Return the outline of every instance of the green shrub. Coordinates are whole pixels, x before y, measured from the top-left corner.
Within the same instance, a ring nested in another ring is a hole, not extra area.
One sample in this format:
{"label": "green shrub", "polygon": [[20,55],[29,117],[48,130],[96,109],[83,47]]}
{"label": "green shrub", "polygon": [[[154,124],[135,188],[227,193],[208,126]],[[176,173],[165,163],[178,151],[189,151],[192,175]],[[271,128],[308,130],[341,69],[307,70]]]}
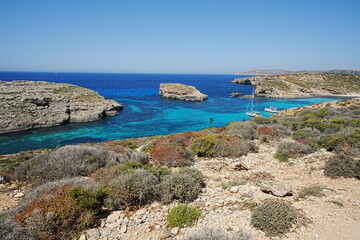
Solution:
{"label": "green shrub", "polygon": [[171,172],[168,168],[157,166],[145,164],[145,165],[139,162],[128,162],[117,168],[115,173],[116,175],[123,174],[131,173],[135,173],[136,170],[140,169],[144,169],[148,171],[152,174],[159,178],[159,179],[163,177]]}
{"label": "green shrub", "polygon": [[96,216],[100,213],[102,204],[97,197],[97,193],[77,187],[78,188],[72,188],[68,186],[65,186],[49,191],[39,197],[29,204],[25,210],[13,219],[18,222],[25,228],[27,233],[35,239],[70,239],[79,237],[81,231],[95,226],[99,218]]}
{"label": "green shrub", "polygon": [[162,202],[169,203],[173,200],[177,200],[181,202],[190,202],[195,200],[198,196],[201,191],[201,189],[205,186],[203,176],[199,170],[190,168],[185,168],[177,172],[168,175],[164,177],[161,183],[161,188]]}
{"label": "green shrub", "polygon": [[170,210],[166,218],[166,220],[167,224],[171,227],[178,227],[182,228],[186,226],[190,226],[194,225],[194,222],[201,216],[201,212],[200,210],[188,205],[184,204],[179,204],[179,205],[172,208]]}
{"label": "green shrub", "polygon": [[123,174],[116,177],[109,182],[109,195],[105,203],[115,209],[130,206],[141,206],[145,204],[149,203],[159,198],[159,179],[155,176],[149,172],[143,169],[139,169],[132,173]]}
{"label": "green shrub", "polygon": [[257,138],[258,138],[258,134],[257,130],[258,126],[255,122],[251,122],[251,121],[246,122],[234,121],[236,122],[232,122],[225,127],[225,129],[224,133],[227,135],[231,136],[235,136],[239,137],[244,140],[253,140]]}
{"label": "green shrub", "polygon": [[266,235],[273,236],[278,236],[286,233],[289,231],[293,224],[297,223],[298,215],[297,211],[294,208],[284,201],[275,200],[273,201],[268,201],[257,207],[252,210],[251,223],[254,227],[263,231]]}
{"label": "green shrub", "polygon": [[316,137],[315,134],[304,130],[305,129],[301,129],[296,131],[293,133],[293,139],[298,140],[305,140],[314,139]]}
{"label": "green shrub", "polygon": [[272,119],[264,117],[255,117],[250,120],[256,123],[256,124],[260,124],[262,125],[275,123],[278,122],[274,119]]}
{"label": "green shrub", "polygon": [[280,153],[284,155],[291,156],[295,156],[297,157],[306,155],[311,153],[314,152],[314,148],[313,150],[309,145],[297,142],[288,141],[284,141],[279,144],[277,149],[277,153]]}
{"label": "green shrub", "polygon": [[198,156],[203,157],[239,157],[245,155],[249,152],[253,152],[257,151],[257,148],[253,142],[245,141],[242,140],[237,137],[232,137],[221,135],[207,135],[209,136],[204,136],[197,139],[194,142],[189,148]]}
{"label": "green shrub", "polygon": [[251,235],[247,233],[240,230],[240,231],[230,233],[218,228],[204,228],[190,235],[184,237],[183,240],[252,240]]}
{"label": "green shrub", "polygon": [[216,140],[216,135],[208,135],[204,136],[197,138],[194,142],[190,147],[190,148],[194,153],[195,154],[200,157],[209,156],[213,156],[214,154],[213,148],[215,144]]}
{"label": "green shrub", "polygon": [[326,162],[324,170],[324,174],[329,177],[336,178],[340,177],[355,178],[360,179],[360,160],[356,160],[348,156],[341,154],[342,155],[337,155],[332,157]]}
{"label": "green shrub", "polygon": [[316,185],[312,185],[314,186],[305,187],[300,190],[299,195],[300,198],[305,198],[309,196],[315,196],[320,197],[324,195],[322,192],[323,188],[324,190],[325,188],[324,186]]}
{"label": "green shrub", "polygon": [[286,162],[291,158],[294,156],[282,153],[276,153],[272,156],[277,159],[281,162]]}
{"label": "green shrub", "polygon": [[95,147],[80,145],[74,146],[66,146],[59,148],[54,151],[40,155],[24,162],[15,170],[15,178],[19,180],[33,182],[38,185],[48,182],[61,179],[79,176],[87,176],[92,172],[99,168],[104,167],[111,163],[118,163],[123,161],[120,155],[112,151],[105,150],[100,147]]}
{"label": "green shrub", "polygon": [[345,143],[346,145],[346,137],[333,134],[327,134],[329,135],[325,135],[321,136],[318,142],[319,146],[329,151],[335,151],[340,152],[342,151],[342,147]]}

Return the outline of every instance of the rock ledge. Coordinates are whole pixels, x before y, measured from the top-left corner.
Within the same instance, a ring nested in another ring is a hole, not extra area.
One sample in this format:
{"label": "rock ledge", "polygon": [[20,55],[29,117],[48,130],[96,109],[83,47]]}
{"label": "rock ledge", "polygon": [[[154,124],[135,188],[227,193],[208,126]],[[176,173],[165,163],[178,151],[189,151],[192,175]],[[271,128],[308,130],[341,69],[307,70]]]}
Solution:
{"label": "rock ledge", "polygon": [[161,97],[167,98],[185,101],[203,101],[207,99],[208,97],[207,95],[203,94],[194,87],[192,86],[176,83],[161,83],[160,85],[160,89],[159,93]]}
{"label": "rock ledge", "polygon": [[72,122],[86,122],[98,120],[107,116],[115,116],[124,106],[113,100],[106,100],[96,92],[88,89],[69,84],[59,83],[54,83],[42,81],[26,81],[22,80],[9,82],[0,81],[0,133],[12,132],[43,127],[50,127]]}

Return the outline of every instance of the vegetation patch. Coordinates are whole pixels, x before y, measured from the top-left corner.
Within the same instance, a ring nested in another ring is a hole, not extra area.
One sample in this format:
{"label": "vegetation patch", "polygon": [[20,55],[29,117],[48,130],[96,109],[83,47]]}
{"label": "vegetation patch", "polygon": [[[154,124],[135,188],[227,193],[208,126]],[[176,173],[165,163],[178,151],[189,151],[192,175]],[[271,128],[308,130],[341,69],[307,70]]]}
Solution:
{"label": "vegetation patch", "polygon": [[320,197],[325,195],[322,192],[323,188],[324,190],[325,188],[324,186],[316,185],[312,185],[314,186],[305,187],[300,190],[299,195],[300,198],[305,198],[309,196],[313,196]]}
{"label": "vegetation patch", "polygon": [[[229,231],[225,231],[221,229],[215,228],[203,228],[192,234],[184,237],[183,240],[252,240],[251,235],[247,233],[240,230],[240,231],[229,233]],[[230,227],[229,230],[231,229]]]}
{"label": "vegetation patch", "polygon": [[278,201],[268,201],[257,207],[252,210],[251,223],[254,227],[263,231],[266,235],[271,236],[277,236],[282,235],[288,232],[293,225],[297,223],[298,215],[299,214],[296,209],[295,209],[285,201],[281,201],[277,200]]}
{"label": "vegetation patch", "polygon": [[177,172],[165,176],[161,183],[161,188],[162,202],[169,203],[174,200],[177,200],[181,202],[190,202],[195,200],[198,196],[202,189],[205,185],[202,173],[199,170],[191,168],[184,168]]}
{"label": "vegetation patch", "polygon": [[324,172],[325,176],[327,176],[333,178],[343,177],[350,178],[355,178],[360,179],[360,160],[356,160],[348,156],[341,154],[343,155],[336,155],[332,157],[327,161],[325,165]]}
{"label": "vegetation patch", "polygon": [[178,227],[182,228],[186,226],[190,226],[194,225],[195,221],[202,215],[201,210],[198,209],[189,205],[183,204],[179,204],[179,205],[172,208],[170,210],[166,218],[166,220],[167,224],[171,227]]}
{"label": "vegetation patch", "polygon": [[154,164],[163,166],[172,167],[178,167],[189,166],[194,161],[193,156],[190,151],[183,147],[166,144],[160,144],[152,148],[150,152],[151,159]]}

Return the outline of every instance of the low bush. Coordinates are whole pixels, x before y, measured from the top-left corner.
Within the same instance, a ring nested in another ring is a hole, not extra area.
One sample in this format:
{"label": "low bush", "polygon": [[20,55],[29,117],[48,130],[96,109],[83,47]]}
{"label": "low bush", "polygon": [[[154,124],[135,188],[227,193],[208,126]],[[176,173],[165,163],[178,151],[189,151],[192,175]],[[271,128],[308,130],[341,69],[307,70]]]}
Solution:
{"label": "low bush", "polygon": [[17,223],[11,220],[0,220],[0,239],[5,240],[32,240],[33,238],[29,235],[26,232],[24,228],[23,228]]}
{"label": "low bush", "polygon": [[119,209],[130,206],[141,206],[145,204],[149,203],[159,198],[159,179],[148,171],[143,169],[139,169],[133,173],[121,174],[113,178],[108,184],[109,188],[109,195],[106,200],[106,205],[114,209]]}
{"label": "low bush", "polygon": [[326,162],[324,170],[324,174],[329,177],[336,178],[340,177],[355,178],[360,179],[360,160],[356,160],[348,156],[341,154],[342,155],[337,155],[332,157]]}
{"label": "low bush", "polygon": [[105,150],[100,147],[94,147],[82,145],[78,145],[74,146],[65,146],[49,153],[45,153],[39,156],[33,158],[21,164],[15,171],[15,178],[19,180],[32,182],[39,185],[48,182],[61,179],[79,176],[87,176],[92,172],[99,168],[104,167],[110,163],[114,163],[121,162],[121,156],[114,152]]}
{"label": "low bush", "polygon": [[276,119],[272,119],[264,117],[255,117],[251,119],[251,121],[257,123],[255,124],[260,124],[262,125],[276,123],[277,121]]}
{"label": "low bush", "polygon": [[218,135],[208,135],[204,136],[197,138],[194,142],[190,147],[190,148],[194,153],[195,154],[200,157],[213,156],[215,153],[213,149],[214,146],[216,141],[216,136]]}
{"label": "low bush", "polygon": [[232,233],[224,231],[224,230],[216,228],[203,228],[192,234],[184,237],[183,240],[252,240],[251,235],[247,233],[242,231],[232,232]]}
{"label": "low bush", "polygon": [[286,162],[291,158],[294,156],[282,153],[276,153],[272,156],[277,159],[281,162]]}
{"label": "low bush", "polygon": [[197,219],[201,216],[201,212],[200,210],[188,205],[184,204],[179,204],[179,205],[172,208],[170,210],[166,218],[166,220],[167,224],[171,227],[178,227],[182,228],[186,226],[192,226]]}
{"label": "low bush", "polygon": [[195,200],[198,196],[201,191],[201,189],[205,186],[203,176],[199,170],[190,168],[184,168],[177,172],[168,175],[164,177],[161,183],[161,188],[162,202],[169,203],[174,200],[177,200],[181,202],[190,202]]}
{"label": "low bush", "polygon": [[245,140],[253,140],[257,138],[258,138],[258,134],[257,129],[258,127],[256,123],[248,121],[249,122],[244,122],[236,121],[238,122],[233,122],[227,125],[224,132],[226,135],[233,136],[237,136]]}
{"label": "low bush", "polygon": [[264,126],[257,129],[257,130],[260,136],[261,135],[270,135],[274,133],[274,131],[268,127],[266,126]]}
{"label": "low bush", "polygon": [[199,132],[187,131],[189,132],[185,132],[171,135],[168,139],[169,144],[172,145],[185,147],[189,147],[192,144],[195,139],[205,135]]}
{"label": "low bush", "polygon": [[100,212],[104,197],[102,192],[100,193],[78,187],[63,186],[57,189],[51,190],[45,193],[36,199],[21,213],[14,218],[16,222],[21,224],[29,235],[36,239],[70,239],[75,237],[79,237],[81,231],[94,226],[97,222],[98,219],[97,214]]}
{"label": "low bush", "polygon": [[277,153],[279,153],[283,156],[287,155],[288,156],[295,156],[297,157],[306,155],[311,153],[314,152],[314,149],[309,146],[309,145],[297,142],[289,141],[284,141],[279,144],[277,148]]}
{"label": "low bush", "polygon": [[299,195],[300,198],[305,198],[309,196],[315,196],[320,197],[324,195],[322,192],[323,188],[324,190],[325,188],[324,186],[316,185],[312,185],[314,186],[305,187],[300,190]]}
{"label": "low bush", "polygon": [[115,175],[130,173],[135,173],[136,170],[140,169],[144,169],[148,171],[152,174],[160,179],[171,172],[170,169],[163,167],[145,164],[145,165],[139,162],[128,162],[118,167],[115,172]]}
{"label": "low bush", "polygon": [[191,165],[194,159],[192,153],[183,147],[165,144],[159,144],[154,147],[150,152],[151,159],[154,164],[157,165],[165,166],[170,167],[180,167],[187,166]]}
{"label": "low bush", "polygon": [[252,210],[251,223],[254,227],[263,231],[266,235],[273,236],[278,236],[286,233],[289,231],[293,224],[297,223],[298,215],[297,211],[291,206],[284,201],[274,200],[272,201],[268,201],[257,207]]}
{"label": "low bush", "polygon": [[257,151],[257,148],[253,142],[248,141],[244,141],[236,137],[232,137],[221,135],[207,135],[209,136],[204,136],[197,139],[194,142],[190,147],[190,148],[197,156],[202,157],[239,157],[245,155],[250,152],[254,152]]}

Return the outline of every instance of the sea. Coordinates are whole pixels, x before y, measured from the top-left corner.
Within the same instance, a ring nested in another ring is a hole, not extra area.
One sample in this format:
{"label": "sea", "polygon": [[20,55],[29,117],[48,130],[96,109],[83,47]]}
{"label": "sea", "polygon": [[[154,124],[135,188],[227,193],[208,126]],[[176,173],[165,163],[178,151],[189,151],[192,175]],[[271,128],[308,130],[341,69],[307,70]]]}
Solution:
{"label": "sea", "polygon": [[[90,142],[99,142],[149,136],[160,135],[199,130],[211,127],[222,127],[233,121],[245,121],[250,119],[246,114],[246,110],[249,105],[249,99],[237,98],[231,98],[230,93],[240,92],[244,95],[251,95],[255,86],[232,84],[232,80],[246,76],[219,74],[149,74],[99,73],[36,72],[7,72],[1,71],[0,80],[5,81],[20,80],[43,81],[72,84],[94,90],[106,98],[116,100],[125,106],[119,115],[88,123],[71,123],[55,127],[35,129],[12,133],[0,134],[0,154],[10,154],[25,150],[31,150],[41,148],[52,148],[60,146]],[[159,83],[180,83],[194,86],[203,93],[209,96],[208,100],[201,102],[190,102],[164,99],[159,96]],[[271,105],[280,109],[284,109],[303,106],[328,101],[333,101],[345,98],[329,97],[320,97],[297,99],[270,99],[257,96],[254,100],[255,110],[260,112],[264,116],[268,117],[272,115],[264,111],[264,107]]]}

